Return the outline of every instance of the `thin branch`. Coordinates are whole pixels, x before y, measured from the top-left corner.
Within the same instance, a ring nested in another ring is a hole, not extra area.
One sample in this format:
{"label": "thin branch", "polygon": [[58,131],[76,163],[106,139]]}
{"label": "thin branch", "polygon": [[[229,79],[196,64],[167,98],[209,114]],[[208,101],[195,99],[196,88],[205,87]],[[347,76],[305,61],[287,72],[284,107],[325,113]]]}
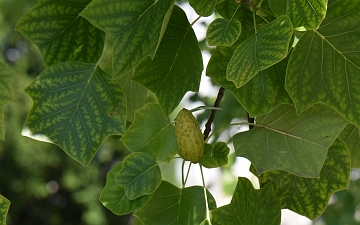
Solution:
{"label": "thin branch", "polygon": [[[206,140],[210,133],[211,129],[211,125],[213,121],[217,110],[212,110],[209,118],[205,126],[204,135],[204,140]],[[224,94],[225,88],[221,87],[220,88],[217,97],[214,104],[214,107],[219,107],[219,106]]]}

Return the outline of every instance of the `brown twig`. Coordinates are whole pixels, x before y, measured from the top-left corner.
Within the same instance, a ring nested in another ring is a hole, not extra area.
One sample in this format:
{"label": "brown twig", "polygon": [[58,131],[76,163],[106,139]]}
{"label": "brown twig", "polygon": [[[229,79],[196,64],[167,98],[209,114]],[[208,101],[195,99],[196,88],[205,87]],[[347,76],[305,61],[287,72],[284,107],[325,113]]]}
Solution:
{"label": "brown twig", "polygon": [[[209,118],[205,125],[204,136],[204,140],[206,140],[210,133],[211,129],[211,125],[213,121],[217,110],[212,110]],[[224,94],[225,88],[221,87],[220,88],[217,97],[214,104],[214,107],[219,107],[219,106]]]}

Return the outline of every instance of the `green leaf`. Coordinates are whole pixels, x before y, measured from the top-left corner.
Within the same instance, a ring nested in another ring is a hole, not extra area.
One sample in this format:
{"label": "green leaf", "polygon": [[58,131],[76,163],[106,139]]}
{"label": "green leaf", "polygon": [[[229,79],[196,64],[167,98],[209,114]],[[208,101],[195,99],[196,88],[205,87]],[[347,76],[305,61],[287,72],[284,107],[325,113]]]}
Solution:
{"label": "green leaf", "polygon": [[136,82],[132,81],[133,71],[132,71],[117,79],[119,82],[126,97],[127,107],[127,120],[131,122],[135,121],[134,120],[134,111],[144,106],[147,102],[148,93],[149,91],[144,87]]}
{"label": "green leaf", "polygon": [[160,41],[163,29],[166,25],[173,6],[173,0],[131,0],[115,1],[93,0],[83,11],[80,15],[84,17],[97,27],[111,35],[114,41],[113,46],[113,59],[114,77],[116,78],[121,76],[133,69],[137,64],[147,56],[154,56]]}
{"label": "green leaf", "polygon": [[241,32],[241,25],[240,21],[236,19],[228,21],[222,18],[217,18],[210,24],[207,30],[206,37],[209,44],[209,45],[216,46],[232,46],[239,37]]}
{"label": "green leaf", "polygon": [[249,10],[249,7],[246,7],[245,4],[239,4],[235,2],[237,1],[231,0],[223,0],[218,2],[216,6],[216,11],[225,19],[229,21],[236,19],[240,21],[242,28],[242,30],[247,30],[253,27],[254,27],[253,16],[253,14],[251,10]]}
{"label": "green leaf", "polygon": [[255,190],[248,179],[239,177],[237,185],[230,204],[221,207],[211,211],[211,219],[212,225],[252,225],[256,224],[279,225],[281,217],[280,205],[280,201],[275,195],[272,185],[267,185],[259,190]]}
{"label": "green leaf", "polygon": [[344,141],[348,148],[350,152],[351,160],[351,168],[360,168],[360,132],[359,128],[351,124],[348,124],[342,132],[339,137],[342,141]]}
{"label": "green leaf", "polygon": [[10,201],[1,195],[0,196],[0,224],[2,225],[6,225],[6,218],[8,211],[8,210],[10,206]]}
{"label": "green leaf", "polygon": [[206,17],[211,15],[214,12],[217,1],[218,0],[189,0],[189,3],[190,5],[195,11],[198,15]]}
{"label": "green leaf", "polygon": [[191,91],[197,92],[199,88],[201,75],[203,68],[202,56],[200,48],[194,32],[187,19],[185,12],[176,5],[173,10],[170,20],[157,52],[153,60],[149,57],[144,60],[136,67],[133,79],[146,87],[155,93],[166,116],[167,116],[176,108],[186,92]]}
{"label": "green leaf", "polygon": [[79,61],[89,63],[95,63],[101,55],[103,49],[105,33],[92,25],[78,14],[86,7],[90,0],[67,0],[63,1],[43,0],[39,0],[35,6],[22,16],[15,28],[35,43],[40,49],[47,67],[60,62],[69,61]]}
{"label": "green leaf", "polygon": [[200,159],[200,164],[205,167],[208,168],[213,168],[220,167],[227,164],[228,162],[228,155],[230,150],[226,143],[222,142],[218,142],[213,145],[205,143],[205,149],[203,155]]}
{"label": "green leaf", "polygon": [[140,152],[134,152],[129,155],[124,159],[122,168],[121,169],[116,176],[115,179],[116,184],[124,188],[126,197],[131,200],[133,200],[140,197],[140,196],[152,194],[159,186],[161,182],[162,178],[160,169],[158,165],[154,159],[146,153]]}
{"label": "green leaf", "polygon": [[135,117],[134,122],[126,131],[121,140],[128,149],[133,152],[144,152],[151,156],[157,161],[170,162],[171,160],[178,152],[174,125],[165,117],[160,107],[157,103],[149,103],[140,109],[135,111]]}
{"label": "green leaf", "polygon": [[116,174],[120,171],[123,165],[123,162],[119,162],[115,167],[111,169],[107,175],[106,185],[102,191],[99,199],[105,207],[112,211],[115,215],[125,215],[130,213],[137,209],[142,207],[151,199],[152,195],[145,195],[135,199],[131,200],[126,197],[124,188],[117,185],[115,181]]}
{"label": "green leaf", "polygon": [[126,102],[125,97],[118,83],[94,64],[88,64],[77,62],[68,62],[56,64],[47,68],[26,88],[26,92],[32,97],[34,104],[31,110],[25,125],[30,129],[30,137],[37,139],[44,137],[48,141],[61,147],[66,153],[77,161],[86,166],[89,164],[100,146],[107,136],[114,134],[121,134],[124,132],[126,123]]}
{"label": "green leaf", "polygon": [[360,5],[360,1],[342,0],[331,4],[328,8],[327,16],[317,31],[307,31],[297,44],[289,60],[286,79],[286,89],[296,105],[298,115],[299,114],[314,104],[320,102],[325,103],[337,111],[341,115],[356,126],[360,127],[360,104],[357,103],[360,101],[360,81],[357,76],[360,72],[360,41],[359,37]]}
{"label": "green leaf", "polygon": [[327,6],[327,0],[299,0],[295,1],[291,0],[287,0],[286,3],[282,0],[268,0],[271,9],[277,16],[284,15],[288,15],[292,22],[294,27],[299,27],[303,26],[307,29],[317,29],[319,25],[320,25],[326,14]]}
{"label": "green leaf", "polygon": [[[183,189],[180,189],[165,181],[163,181],[160,186],[155,192],[151,200],[142,208],[135,211],[135,216],[145,225],[174,224],[199,225],[205,218],[206,207],[203,187],[198,186],[194,186]],[[211,194],[207,190],[207,196],[210,210],[216,208],[216,204],[214,199]]]}
{"label": "green leaf", "polygon": [[349,152],[345,144],[341,140],[337,139],[329,149],[327,157],[323,167],[321,170],[319,178],[306,178],[298,177],[283,171],[273,171],[264,173],[258,178],[261,186],[271,181],[275,192],[281,203],[281,208],[287,208],[295,212],[305,216],[313,220],[320,216],[326,208],[332,194],[337,191],[348,188],[350,176],[350,159]]}
{"label": "green leaf", "polygon": [[14,101],[14,99],[12,91],[12,79],[13,75],[9,68],[4,64],[0,61],[0,140],[5,140],[5,133],[4,114],[4,110],[7,104]]}
{"label": "green leaf", "polygon": [[245,84],[255,76],[258,72],[267,68],[275,64],[283,59],[287,56],[289,44],[293,33],[293,28],[290,19],[286,16],[280,16],[280,17],[266,25],[259,31],[257,35],[254,35],[240,44],[235,51],[228,65],[226,75],[227,79],[234,82],[235,86],[238,88]]}
{"label": "green leaf", "polygon": [[317,178],[324,163],[329,148],[346,125],[346,121],[330,108],[318,103],[297,117],[295,107],[288,105],[282,105],[272,111],[268,114],[256,118],[256,127],[247,132],[239,133],[233,136],[236,155],[245,157],[253,163],[260,174],[267,171],[276,170],[283,170],[298,176],[313,178]]}

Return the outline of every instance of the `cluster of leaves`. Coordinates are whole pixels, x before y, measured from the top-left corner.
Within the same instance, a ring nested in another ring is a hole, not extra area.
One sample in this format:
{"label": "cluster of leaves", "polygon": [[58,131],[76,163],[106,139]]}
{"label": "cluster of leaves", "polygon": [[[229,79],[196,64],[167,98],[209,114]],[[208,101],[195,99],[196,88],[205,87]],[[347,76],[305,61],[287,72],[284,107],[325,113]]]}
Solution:
{"label": "cluster of leaves", "polygon": [[[135,211],[136,224],[280,224],[280,209],[288,208],[313,220],[321,215],[331,194],[348,186],[350,169],[358,166],[358,142],[360,122],[359,83],[357,78],[360,68],[359,40],[360,2],[348,0],[300,0],[295,2],[290,0],[210,0],[189,0],[190,4],[199,16],[209,16],[215,11],[220,15],[208,27],[206,37],[209,44],[216,46],[206,70],[206,75],[233,95],[252,117],[256,117],[256,123],[239,123],[255,126],[250,131],[239,133],[232,138],[237,156],[248,158],[253,164],[252,170],[259,178],[261,189],[256,191],[245,178],[239,178],[230,204],[217,208],[212,194],[198,186],[178,188],[162,179],[159,163],[172,161],[177,152],[174,126],[169,117],[187,91],[198,91],[203,65],[201,52],[197,39],[184,11],[171,0],[129,0],[117,1],[95,0],[68,0],[62,1],[41,0],[18,21],[16,29],[37,44],[43,56],[46,68],[25,90],[35,102],[24,127],[30,129],[32,138],[46,140],[59,146],[71,157],[85,166],[89,164],[106,137],[113,134],[122,135],[121,140],[132,153],[110,171],[100,201],[115,214],[122,215]],[[209,168],[220,167],[227,163],[228,148],[226,143],[207,144],[204,156],[200,161],[202,165]],[[1,98],[0,111],[11,98],[8,89],[0,89],[7,97]],[[2,80],[8,84],[7,70],[0,68]],[[156,96],[157,102],[148,103],[149,92]],[[3,139],[3,118],[0,118],[0,135]],[[1,207],[6,201],[0,198]]]}

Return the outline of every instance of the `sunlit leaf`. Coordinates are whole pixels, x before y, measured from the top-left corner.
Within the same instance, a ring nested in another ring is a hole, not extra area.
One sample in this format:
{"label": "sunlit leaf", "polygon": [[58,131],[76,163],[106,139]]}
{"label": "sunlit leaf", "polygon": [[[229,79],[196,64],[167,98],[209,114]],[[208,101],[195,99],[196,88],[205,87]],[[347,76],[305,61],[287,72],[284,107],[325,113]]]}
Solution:
{"label": "sunlit leaf", "polygon": [[25,127],[29,128],[31,133],[29,136],[51,142],[60,146],[70,156],[85,166],[89,164],[100,146],[107,136],[114,134],[121,134],[125,131],[126,117],[126,102],[125,97],[118,83],[94,64],[88,64],[76,62],[66,62],[57,64],[47,68],[26,88],[26,92],[32,97],[34,103],[27,120]]}
{"label": "sunlit leaf", "polygon": [[275,195],[273,188],[271,184],[265,186],[259,190],[255,190],[248,179],[239,177],[237,185],[230,204],[221,207],[211,211],[211,219],[212,225],[252,225],[256,224],[279,225],[281,216],[280,205],[280,201]]}
{"label": "sunlit leaf", "polygon": [[329,149],[327,157],[323,167],[321,170],[319,178],[304,178],[293,175],[283,171],[273,171],[264,173],[258,178],[261,186],[271,181],[275,192],[281,203],[281,208],[286,208],[305,216],[313,220],[320,216],[326,208],[332,194],[337,191],[348,188],[350,175],[350,159],[349,152],[345,144],[341,140],[337,139]]}
{"label": "sunlit leaf", "polygon": [[5,140],[5,133],[4,114],[4,110],[7,104],[13,101],[14,101],[14,99],[12,91],[12,79],[13,75],[9,68],[4,64],[0,61],[0,140]]}
{"label": "sunlit leaf", "polygon": [[276,170],[283,170],[298,176],[317,178],[324,163],[329,148],[346,125],[348,123],[333,110],[318,103],[297,117],[295,109],[292,105],[282,105],[272,111],[268,114],[256,118],[256,127],[249,131],[236,134],[233,139],[237,156],[242,156],[250,160],[254,165],[260,174],[267,171]]}
{"label": "sunlit leaf", "polygon": [[161,38],[163,29],[166,25],[173,6],[173,0],[131,0],[115,1],[93,0],[84,10],[80,15],[84,17],[97,27],[113,36],[113,59],[114,77],[116,78],[121,76],[133,69],[137,64],[147,56],[154,56]]}
{"label": "sunlit leaf", "polygon": [[228,21],[222,18],[217,18],[210,24],[207,30],[206,37],[209,44],[209,45],[216,46],[230,46],[235,43],[235,41],[239,38],[241,31],[241,25],[240,21],[236,19]]}
{"label": "sunlit leaf", "polygon": [[217,0],[189,0],[189,3],[191,6],[195,11],[198,15],[206,17],[211,15],[214,12],[216,3],[217,3]]}
{"label": "sunlit leaf", "polygon": [[[135,216],[145,225],[174,224],[199,225],[205,218],[205,213],[206,207],[203,187],[198,186],[194,186],[183,189],[180,189],[165,181],[163,181],[160,186],[155,192],[151,200],[142,208],[135,211]],[[207,192],[208,201],[210,210],[216,208],[216,203],[210,192]]]}
{"label": "sunlit leaf", "polygon": [[1,195],[0,196],[0,224],[2,225],[6,225],[6,218],[10,205],[10,201]]}
{"label": "sunlit leaf", "polygon": [[152,60],[149,56],[136,67],[133,79],[151,90],[155,93],[166,116],[168,116],[177,106],[187,91],[198,91],[200,83],[201,74],[203,69],[202,55],[194,32],[187,19],[185,12],[180,8],[176,6],[173,10],[169,23],[155,56]]}
{"label": "sunlit leaf", "polygon": [[205,149],[203,155],[200,159],[200,161],[201,165],[207,168],[213,168],[220,167],[227,164],[228,162],[228,155],[230,150],[226,143],[222,142],[218,142],[213,145],[209,144],[205,144]]}
{"label": "sunlit leaf", "polygon": [[85,19],[78,15],[87,5],[92,0],[67,0],[63,1],[43,0],[39,0],[37,4],[22,17],[15,28],[33,41],[37,45],[41,51],[46,65],[49,66],[60,62],[69,61],[79,61],[89,63],[95,63],[99,58],[103,49],[105,33],[92,25]]}
{"label": "sunlit leaf", "polygon": [[[216,6],[216,11],[225,19],[229,21],[235,19],[240,21],[243,30],[247,30],[253,27],[254,25],[253,18],[253,14],[249,7],[246,7],[246,4],[239,4],[235,2],[237,1],[231,0],[222,0],[218,2]],[[258,19],[257,22],[259,22]]]}
{"label": "sunlit leaf", "polygon": [[344,141],[348,148],[350,152],[351,160],[351,168],[360,168],[360,132],[359,128],[351,124],[348,124],[342,132],[339,137],[342,141]]}
{"label": "sunlit leaf", "polygon": [[290,19],[286,16],[280,16],[280,17],[261,28],[257,34],[247,39],[238,46],[235,51],[228,65],[226,73],[226,78],[234,83],[237,88],[242,86],[255,76],[258,72],[267,68],[282,60],[287,56],[289,44],[293,33],[293,28]]}
{"label": "sunlit leaf", "polygon": [[147,154],[142,152],[135,152],[125,157],[123,162],[123,166],[116,176],[115,179],[116,184],[124,188],[126,197],[131,200],[133,200],[140,197],[140,196],[152,194],[160,184],[162,178],[160,169],[158,165],[153,158]]}
{"label": "sunlit leaf", "polygon": [[125,196],[125,189],[116,184],[115,179],[116,174],[120,171],[123,165],[123,162],[119,162],[111,171],[108,172],[105,186],[101,193],[99,201],[100,200],[103,205],[117,215],[125,215],[130,213],[137,209],[142,207],[151,199],[152,195],[145,195],[135,199],[131,200]]}
{"label": "sunlit leaf", "polygon": [[307,31],[297,44],[291,55],[287,69],[286,82],[286,89],[295,103],[298,115],[299,114],[317,102],[321,102],[326,104],[333,108],[349,121],[359,127],[360,125],[360,80],[358,76],[360,72],[360,31],[359,27],[360,21],[360,1],[342,0],[329,5],[327,15],[317,31]]}
{"label": "sunlit leaf", "polygon": [[130,151],[137,152],[144,152],[153,157],[157,161],[169,162],[177,153],[177,146],[175,132],[175,128],[173,124],[164,115],[160,107],[157,103],[149,103],[141,109],[135,111],[135,118],[133,123],[126,131],[121,140]]}

